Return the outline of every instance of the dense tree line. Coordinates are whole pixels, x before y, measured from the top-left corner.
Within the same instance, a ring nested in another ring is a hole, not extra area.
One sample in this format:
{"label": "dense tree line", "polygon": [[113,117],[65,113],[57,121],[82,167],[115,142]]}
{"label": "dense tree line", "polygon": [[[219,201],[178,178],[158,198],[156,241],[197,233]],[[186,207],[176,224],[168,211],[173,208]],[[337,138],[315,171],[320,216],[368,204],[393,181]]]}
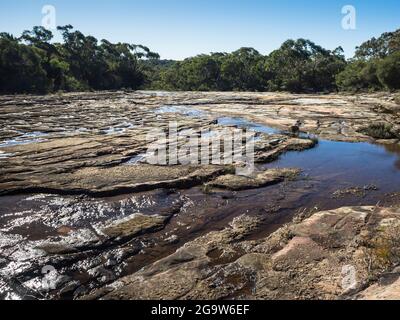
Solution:
{"label": "dense tree line", "polygon": [[379,38],[373,38],[365,42],[356,49],[355,57],[350,60],[344,71],[337,75],[337,85],[341,90],[354,91],[367,90],[371,91],[384,89],[395,90],[400,89],[400,28],[399,30],[382,34]]}
{"label": "dense tree line", "polygon": [[86,36],[78,31],[74,31],[72,26],[68,25],[58,28],[62,35],[64,43],[52,43],[53,33],[41,27],[34,27],[32,31],[26,31],[18,38],[6,33],[0,33],[0,92],[7,93],[44,93],[62,90],[66,91],[115,89],[126,88],[136,89],[145,83],[145,75],[139,62],[143,59],[159,59],[158,55],[150,51],[147,47],[123,43],[114,44],[106,40],[99,41],[91,36]]}
{"label": "dense tree line", "polygon": [[302,92],[329,92],[339,90],[350,91],[393,90],[400,89],[400,30],[384,34],[378,38],[373,38],[357,48],[354,58],[346,62],[342,49],[327,50],[308,40],[302,39],[285,41],[280,48],[267,55],[263,55],[253,48],[242,48],[231,53],[214,53],[195,56],[182,61],[160,60],[158,55],[145,46],[122,43],[112,43],[106,40],[99,41],[91,36],[86,36],[69,25],[57,28],[63,37],[63,43],[53,43],[53,32],[40,27],[34,27],[32,31],[26,31],[18,38],[6,33],[0,33],[0,93],[43,93],[59,91],[71,91],[138,88],[170,90],[207,91],[279,91]]}
{"label": "dense tree line", "polygon": [[330,91],[336,89],[335,76],[346,67],[346,63],[341,47],[333,51],[326,50],[310,41],[301,39],[296,41],[288,40],[277,50],[265,57],[253,48],[243,48],[231,53],[213,53],[209,55],[201,55],[178,62],[162,72],[160,84],[162,88],[173,90],[208,90],[223,91],[227,90],[250,91],[274,91],[278,90],[295,92],[316,91]]}

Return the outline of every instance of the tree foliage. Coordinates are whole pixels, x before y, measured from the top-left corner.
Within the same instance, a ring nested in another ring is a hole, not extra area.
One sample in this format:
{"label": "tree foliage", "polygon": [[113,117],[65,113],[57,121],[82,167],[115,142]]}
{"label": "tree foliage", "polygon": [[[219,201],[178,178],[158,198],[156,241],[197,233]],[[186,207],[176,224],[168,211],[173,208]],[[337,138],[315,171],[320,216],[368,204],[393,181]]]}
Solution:
{"label": "tree foliage", "polygon": [[231,53],[215,53],[208,55],[200,55],[177,63],[162,74],[161,88],[176,90],[233,91],[265,91],[284,90],[296,92],[313,91],[328,91],[336,89],[335,78],[336,74],[344,69],[346,63],[341,48],[332,52],[324,49],[307,40],[300,39],[296,41],[290,40],[284,43],[281,48],[273,52],[268,56],[264,56],[252,48],[242,48]]}
{"label": "tree foliage", "polygon": [[279,49],[271,53],[267,60],[266,66],[270,79],[268,83],[269,90],[282,90],[294,92],[329,91],[336,89],[335,80],[336,74],[344,69],[346,62],[344,57],[342,47],[332,51],[327,50],[306,39],[300,39],[296,41],[290,40],[286,41]]}
{"label": "tree foliage", "polygon": [[63,36],[64,43],[52,43],[53,36],[52,32],[41,27],[34,27],[32,31],[24,31],[19,39],[5,33],[0,33],[0,92],[13,93],[43,93],[61,90],[71,91],[96,89],[94,90],[129,88],[136,89],[144,83],[144,73],[141,67],[141,61],[146,60],[159,59],[158,54],[151,52],[146,46],[123,43],[114,44],[106,40],[99,41],[91,36],[86,36],[79,31],[74,31],[72,25],[57,27]]}
{"label": "tree foliage", "polygon": [[104,39],[100,41],[93,37],[85,35],[70,25],[58,27],[64,41],[60,43],[53,42],[53,33],[41,27],[35,27],[29,31],[24,31],[19,39],[7,33],[0,33],[0,93],[43,93],[59,91],[105,90],[126,88],[131,89],[144,88],[151,89],[197,91],[279,91],[302,92],[329,92],[337,90],[350,91],[400,90],[400,30],[384,33],[378,38],[372,38],[357,47],[354,58],[346,61],[341,47],[334,50],[327,50],[307,39],[288,40],[279,48],[268,55],[264,55],[252,48],[244,47],[230,53],[220,52],[195,56],[181,61],[161,60],[158,54],[151,51],[148,47],[126,43],[112,43]]}
{"label": "tree foliage", "polygon": [[400,51],[400,29],[393,32],[388,32],[384,33],[378,38],[373,37],[373,38],[365,42],[356,48],[355,58],[360,59],[381,59],[386,57],[396,52]]}
{"label": "tree foliage", "polygon": [[383,86],[391,90],[400,90],[400,50],[388,56],[380,61],[378,65],[377,71],[377,75],[379,80]]}
{"label": "tree foliage", "polygon": [[345,70],[337,75],[337,85],[341,90],[354,91],[366,90],[371,91],[386,89],[391,90],[396,90],[400,89],[400,28],[399,30],[382,34],[379,38],[373,38],[363,43],[356,51],[354,59],[350,61]]}

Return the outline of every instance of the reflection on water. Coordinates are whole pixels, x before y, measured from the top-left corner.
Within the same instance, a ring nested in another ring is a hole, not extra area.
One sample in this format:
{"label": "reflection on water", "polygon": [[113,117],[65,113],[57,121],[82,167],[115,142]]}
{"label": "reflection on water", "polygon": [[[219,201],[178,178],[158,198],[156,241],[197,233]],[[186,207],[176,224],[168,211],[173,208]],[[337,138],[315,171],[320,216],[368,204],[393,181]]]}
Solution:
{"label": "reflection on water", "polygon": [[[320,197],[329,197],[333,191],[344,188],[374,184],[379,188],[380,192],[395,192],[400,191],[400,144],[374,144],[366,142],[355,143],[320,140],[318,145],[315,148],[303,151],[286,153],[277,161],[262,166],[263,169],[268,168],[283,168],[294,167],[302,169],[304,173],[314,180],[319,182],[319,187],[318,192]],[[284,133],[280,130],[270,127],[252,122],[242,118],[222,117],[218,119],[218,124],[245,128],[256,132],[269,134]],[[303,133],[299,137],[311,138],[314,136]]]}
{"label": "reflection on water", "polygon": [[156,114],[171,113],[176,113],[191,117],[202,117],[206,115],[207,114],[203,111],[184,106],[162,106],[155,111]]}
{"label": "reflection on water", "polygon": [[143,154],[139,154],[134,156],[126,162],[125,161],[124,165],[140,165],[140,164],[145,162],[146,158],[146,154],[144,152]]}
{"label": "reflection on water", "polygon": [[386,145],[383,145],[383,146],[387,152],[394,154],[398,156],[398,158],[395,162],[395,166],[400,170],[400,148],[399,144],[390,144]]}
{"label": "reflection on water", "polygon": [[34,143],[43,142],[47,140],[42,138],[48,135],[47,133],[39,132],[30,132],[28,133],[21,133],[21,135],[14,139],[5,140],[1,142],[0,143],[0,147],[8,147],[27,144]]}
{"label": "reflection on water", "polygon": [[218,118],[218,123],[219,125],[228,126],[234,126],[238,128],[247,129],[254,132],[259,133],[272,134],[276,134],[280,133],[280,130],[265,125],[257,124],[255,123],[242,118],[232,117],[220,117],[222,118]]}
{"label": "reflection on water", "polygon": [[274,167],[299,167],[313,179],[317,179],[324,183],[326,187],[339,189],[344,187],[355,186],[361,186],[373,183],[383,192],[394,192],[400,190],[400,147],[398,144],[384,145],[380,145],[363,142],[364,143],[355,143],[328,141],[323,140],[313,149],[297,152],[291,152],[284,155],[276,162],[266,165],[267,168]]}
{"label": "reflection on water", "polygon": [[132,123],[130,122],[125,122],[113,127],[109,127],[108,129],[104,129],[102,132],[108,135],[123,133],[127,130],[134,128],[136,126]]}

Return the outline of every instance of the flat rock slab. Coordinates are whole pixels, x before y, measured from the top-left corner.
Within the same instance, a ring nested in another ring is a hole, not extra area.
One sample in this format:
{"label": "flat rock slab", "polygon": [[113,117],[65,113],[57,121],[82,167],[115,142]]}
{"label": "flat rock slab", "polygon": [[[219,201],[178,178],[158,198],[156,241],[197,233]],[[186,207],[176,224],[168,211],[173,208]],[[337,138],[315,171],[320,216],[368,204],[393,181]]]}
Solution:
{"label": "flat rock slab", "polygon": [[103,233],[110,237],[114,238],[133,237],[143,233],[159,230],[164,226],[167,217],[155,216],[148,216],[141,214],[136,214],[131,217],[125,218],[120,221],[115,221],[113,224],[102,230]]}
{"label": "flat rock slab", "polygon": [[297,169],[271,169],[264,172],[255,172],[251,177],[229,174],[220,176],[214,180],[208,183],[209,186],[224,189],[236,191],[240,190],[253,189],[259,188],[274,184],[281,182],[286,179],[293,179],[301,172]]}
{"label": "flat rock slab", "polygon": [[[89,93],[40,96],[0,96],[0,120],[2,124],[0,131],[0,194],[12,194],[34,192],[44,192],[74,194],[81,193],[91,195],[106,195],[155,189],[161,187],[185,187],[214,179],[216,174],[226,172],[229,168],[195,165],[190,166],[180,165],[174,167],[148,166],[142,163],[147,161],[143,156],[154,141],[149,140],[149,133],[157,129],[168,133],[170,122],[177,123],[178,137],[176,141],[165,141],[168,148],[174,145],[179,149],[187,144],[189,132],[200,136],[202,143],[206,143],[211,149],[211,141],[206,138],[215,135],[222,141],[226,133],[233,133],[237,126],[218,124],[218,118],[226,115],[224,105],[229,102],[235,109],[238,104],[248,104],[256,108],[262,96],[253,94],[176,93],[128,92],[110,92],[106,93]],[[266,162],[275,160],[282,153],[293,150],[303,150],[315,146],[315,140],[304,138],[300,139],[278,131],[270,134],[256,133],[255,142],[255,162]],[[209,132],[209,136],[202,136],[203,132]],[[213,106],[213,110],[206,110],[208,106]]]}
{"label": "flat rock slab", "polygon": [[[369,299],[398,298],[399,272],[393,269],[399,263],[397,253],[400,249],[398,238],[400,227],[400,208],[356,207],[345,207],[334,210],[319,212],[300,222],[288,224],[266,238],[250,241],[242,241],[243,237],[257,227],[259,221],[255,217],[241,216],[237,218],[224,230],[212,232],[187,243],[173,254],[139,271],[88,295],[86,299],[222,299],[226,298],[269,299]],[[383,254],[383,249],[392,254]],[[373,279],[380,279],[376,284]]]}
{"label": "flat rock slab", "polygon": [[[182,189],[203,185],[235,191],[262,187],[292,178],[299,172],[295,169],[268,170],[245,177],[234,175],[237,166],[219,164],[151,165],[142,160],[149,146],[148,133],[155,129],[168,130],[170,122],[177,122],[178,140],[167,145],[185,146],[189,134],[220,137],[243,127],[257,132],[254,138],[256,164],[273,161],[286,152],[313,148],[317,141],[306,134],[316,134],[325,139],[352,141],[373,140],[359,131],[370,123],[383,122],[395,126],[399,124],[398,109],[390,94],[350,96],[340,95],[294,95],[279,93],[107,92],[66,94],[43,96],[1,96],[0,102],[0,195],[8,195],[2,198],[2,227],[0,231],[0,291],[11,297],[18,296],[26,287],[34,292],[43,292],[41,268],[47,265],[55,266],[62,276],[57,284],[57,293],[64,297],[110,298],[215,299],[245,297],[263,299],[355,297],[376,278],[381,280],[362,294],[367,297],[394,293],[396,272],[391,269],[399,255],[397,241],[398,209],[364,207],[340,209],[318,213],[299,223],[292,223],[268,237],[250,241],[243,240],[259,227],[261,218],[256,216],[281,196],[280,186],[276,187],[277,196],[270,193],[243,206],[221,208],[220,217],[215,217],[215,211],[208,217],[203,205],[208,201],[216,208],[235,202],[229,191],[222,190],[229,199],[214,197],[194,187],[201,194],[188,197]],[[343,270],[351,274],[355,268],[357,284],[349,280],[343,285]],[[288,128],[301,121],[301,135],[288,134]],[[173,251],[150,251],[153,246],[161,246],[174,243]],[[258,205],[252,216],[239,216],[226,228],[231,217],[254,210],[256,200]],[[216,226],[199,231],[193,229],[202,223]],[[382,274],[382,270],[393,272],[393,279],[389,281]],[[232,124],[222,124],[221,117],[233,118]],[[128,261],[139,269],[124,269]],[[72,276],[78,270],[85,270],[77,279]],[[374,279],[368,277],[372,267]],[[293,192],[294,200],[301,194]],[[195,200],[204,197],[205,202]]]}

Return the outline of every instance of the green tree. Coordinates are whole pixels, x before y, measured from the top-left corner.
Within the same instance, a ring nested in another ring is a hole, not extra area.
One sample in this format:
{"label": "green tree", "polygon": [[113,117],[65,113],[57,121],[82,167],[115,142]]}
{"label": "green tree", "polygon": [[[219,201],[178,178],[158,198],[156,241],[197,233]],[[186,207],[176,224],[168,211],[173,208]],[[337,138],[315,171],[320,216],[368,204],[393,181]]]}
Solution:
{"label": "green tree", "polygon": [[390,55],[383,59],[378,63],[377,71],[377,75],[381,83],[387,88],[391,90],[396,90],[400,89],[400,51]]}
{"label": "green tree", "polygon": [[363,43],[357,48],[354,59],[352,59],[344,71],[337,75],[337,85],[341,90],[350,91],[372,91],[386,89],[395,90],[400,88],[400,69],[399,65],[400,45],[400,29],[396,31],[384,33],[378,38],[373,38]]}
{"label": "green tree", "polygon": [[280,49],[273,51],[267,59],[266,64],[267,71],[269,79],[268,86],[269,90],[281,90],[293,92],[322,91],[330,91],[336,89],[335,78],[336,74],[345,68],[346,62],[341,48],[331,51],[325,49],[308,40],[302,39],[295,40],[288,40],[282,45]]}
{"label": "green tree", "polygon": [[351,91],[355,92],[360,91],[372,91],[379,90],[383,88],[381,83],[377,75],[377,60],[366,61],[364,60],[352,60],[347,66],[343,72],[339,73],[336,78],[339,89],[343,91]]}
{"label": "green tree", "polygon": [[166,88],[176,90],[183,90],[187,91],[196,90],[205,91],[218,90],[221,81],[220,74],[220,63],[218,58],[208,55],[200,55],[195,57],[186,59],[173,65],[171,69],[167,70],[163,76],[163,81]]}
{"label": "green tree", "polygon": [[45,93],[51,90],[51,81],[47,76],[46,70],[43,67],[42,62],[45,58],[46,54],[44,50],[19,43],[19,40],[6,33],[2,33],[0,36],[0,91],[3,93],[12,93],[16,92],[25,93]]}
{"label": "green tree", "polygon": [[266,88],[264,62],[265,58],[256,50],[252,48],[242,48],[232,53],[223,56],[221,67],[221,76],[225,88],[230,90],[247,91],[262,91]]}
{"label": "green tree", "polygon": [[378,38],[373,37],[373,38],[365,42],[356,48],[355,59],[382,59],[395,52],[400,51],[400,29],[393,32],[388,32],[384,33]]}

